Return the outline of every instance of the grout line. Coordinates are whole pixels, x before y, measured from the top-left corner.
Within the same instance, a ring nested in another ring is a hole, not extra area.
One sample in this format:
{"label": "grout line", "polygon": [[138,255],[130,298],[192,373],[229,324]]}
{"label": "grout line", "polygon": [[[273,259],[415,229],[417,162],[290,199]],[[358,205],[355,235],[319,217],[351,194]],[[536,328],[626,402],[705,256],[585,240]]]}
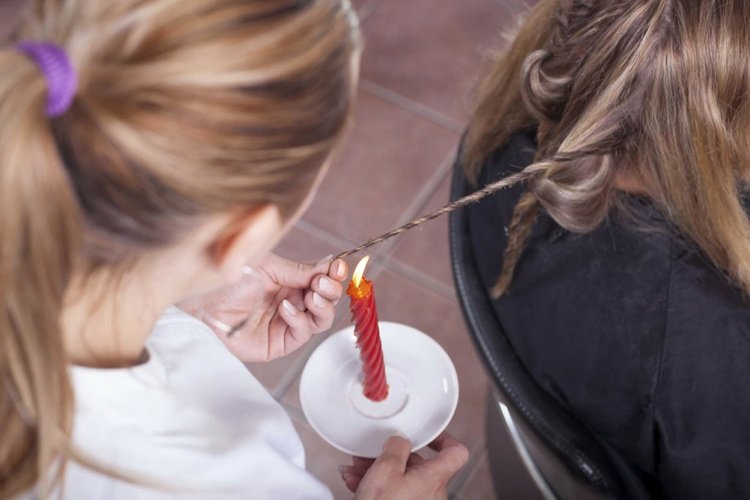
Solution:
{"label": "grout line", "polygon": [[456,476],[449,486],[449,494],[454,495],[460,495],[462,489],[467,485],[468,481],[473,475],[481,464],[481,461],[487,453],[485,440],[481,439],[470,452],[470,460]]}
{"label": "grout line", "polygon": [[[331,242],[334,246],[343,250],[347,250],[356,247],[358,244],[349,241],[335,234],[329,230],[305,220],[300,220],[297,224],[297,228],[319,239]],[[375,278],[385,269],[388,258],[381,249],[369,254],[371,257],[371,262],[366,273],[368,278]],[[390,242],[384,242],[381,247],[389,248]]]}
{"label": "grout line", "polygon": [[455,288],[442,282],[432,276],[394,258],[389,260],[388,266],[389,270],[398,273],[402,275],[411,281],[414,282],[444,298],[451,300],[456,298]]}
{"label": "grout line", "polygon": [[[384,248],[383,254],[387,256],[388,266],[390,270],[397,272],[446,298],[452,299],[456,297],[454,287],[443,283],[431,276],[393,257],[401,238],[397,238],[392,244]],[[428,182],[425,188],[415,197],[415,201],[408,207],[399,221],[398,226],[406,223],[422,213],[439,186],[451,173],[457,151],[455,147],[440,164],[436,173]]]}
{"label": "grout line", "polygon": [[298,377],[300,376],[305,364],[309,358],[317,344],[317,339],[313,338],[304,346],[305,351],[304,355],[295,361],[280,379],[275,388],[271,393],[274,398],[275,399],[280,402]]}
{"label": "grout line", "polygon": [[371,0],[370,2],[366,2],[361,10],[358,14],[360,24],[364,25],[367,20],[375,13],[382,4],[384,0]]}
{"label": "grout line", "polygon": [[424,118],[450,131],[461,133],[465,130],[465,125],[436,111],[425,105],[404,96],[366,79],[360,80],[360,88],[386,100],[387,101]]}
{"label": "grout line", "polygon": [[326,229],[312,223],[303,218],[296,223],[296,227],[311,236],[331,243],[333,246],[342,250],[346,250],[357,245],[351,242],[346,239],[341,237]]}
{"label": "grout line", "polygon": [[281,405],[286,412],[293,421],[298,420],[299,422],[309,426],[309,424],[306,419],[304,413],[299,409],[289,405],[285,402],[280,402]]}
{"label": "grout line", "polygon": [[[415,196],[414,201],[410,204],[396,223],[396,227],[405,224],[421,214],[440,185],[450,173],[458,147],[452,149],[443,161],[439,164],[435,174],[428,180],[424,188]],[[397,237],[391,242],[385,242],[381,253],[390,260],[391,254],[395,249],[402,237]]]}
{"label": "grout line", "polygon": [[422,211],[435,193],[437,189],[449,174],[454,162],[457,152],[457,147],[453,147],[446,157],[438,165],[436,171],[423,188],[419,192],[412,202],[403,213],[397,224],[400,225],[410,221]]}
{"label": "grout line", "polygon": [[[418,193],[393,226],[397,227],[411,220],[421,212],[445,178],[449,173],[458,150],[456,145],[439,164],[437,170],[428,180],[425,186]],[[338,248],[349,249],[358,245],[338,235],[303,218],[297,222],[296,227],[309,235],[328,242]],[[390,252],[401,237],[397,237],[390,241],[383,242],[378,249],[371,254],[374,260],[385,266],[390,257]],[[381,231],[386,231],[392,228],[385,228]],[[373,273],[373,277],[377,274]]]}

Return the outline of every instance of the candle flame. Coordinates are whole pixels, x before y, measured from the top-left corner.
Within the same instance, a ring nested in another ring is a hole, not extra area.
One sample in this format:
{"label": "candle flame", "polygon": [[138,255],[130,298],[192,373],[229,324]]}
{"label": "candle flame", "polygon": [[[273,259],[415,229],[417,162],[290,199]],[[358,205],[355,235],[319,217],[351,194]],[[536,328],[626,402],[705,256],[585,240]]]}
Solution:
{"label": "candle flame", "polygon": [[369,256],[365,256],[357,265],[352,276],[352,281],[357,288],[359,287],[364,274],[365,268],[369,260]]}

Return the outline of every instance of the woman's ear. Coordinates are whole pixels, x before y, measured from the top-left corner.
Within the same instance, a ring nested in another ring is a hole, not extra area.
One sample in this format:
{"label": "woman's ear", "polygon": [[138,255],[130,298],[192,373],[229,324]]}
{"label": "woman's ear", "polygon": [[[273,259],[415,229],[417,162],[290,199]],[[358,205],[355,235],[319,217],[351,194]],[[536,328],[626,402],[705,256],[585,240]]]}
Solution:
{"label": "woman's ear", "polygon": [[251,265],[263,259],[273,248],[283,236],[285,227],[277,206],[270,204],[259,207],[235,212],[228,217],[227,222],[210,243],[207,248],[208,257],[210,262],[226,280],[235,280],[240,278],[244,265]]}

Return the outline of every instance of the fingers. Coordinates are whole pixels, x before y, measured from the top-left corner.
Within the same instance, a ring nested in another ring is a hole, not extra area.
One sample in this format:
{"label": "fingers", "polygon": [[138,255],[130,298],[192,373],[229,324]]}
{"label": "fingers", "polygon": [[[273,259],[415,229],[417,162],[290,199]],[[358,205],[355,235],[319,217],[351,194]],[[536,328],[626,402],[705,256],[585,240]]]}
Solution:
{"label": "fingers", "polygon": [[372,465],[374,464],[375,460],[370,458],[352,457],[352,465],[341,465],[338,469],[345,484],[350,491],[355,492],[358,488],[360,483]]}
{"label": "fingers", "polygon": [[[338,468],[339,472],[343,474],[345,473],[352,475],[363,477],[375,462],[375,459],[358,457],[352,457],[352,465],[343,465]],[[407,468],[416,465],[421,465],[426,460],[416,453],[411,453],[408,458],[407,463]]]}
{"label": "fingers", "polygon": [[365,467],[369,468],[375,461],[375,459],[371,458],[355,457],[357,456],[353,457],[352,458],[352,462],[354,467]]}
{"label": "fingers", "polygon": [[408,461],[407,462],[407,468],[413,467],[415,466],[419,466],[425,463],[426,461],[424,458],[419,455],[415,453],[412,453],[409,457]]}
{"label": "fingers", "polygon": [[[345,484],[350,491],[356,492],[361,482],[375,462],[374,459],[358,457],[352,457],[352,465],[344,465],[337,467]],[[417,466],[422,464],[426,461],[422,457],[415,453],[411,453],[408,458],[407,463],[407,467]]]}
{"label": "fingers", "polygon": [[411,444],[409,440],[399,436],[392,436],[386,442],[384,446],[383,451],[373,464],[371,468],[381,468],[390,469],[402,474],[406,471],[407,462],[411,452]]}
{"label": "fingers", "polygon": [[298,341],[303,342],[307,340],[312,334],[312,323],[305,312],[304,312],[296,305],[289,300],[285,299],[278,305],[278,313],[281,318],[287,325],[292,338]]}
{"label": "fingers", "polygon": [[344,474],[344,473],[348,474],[362,477],[366,474],[370,467],[368,466],[353,466],[343,465],[338,468],[340,473]]}
{"label": "fingers", "polygon": [[356,493],[356,492],[364,476],[353,475],[347,472],[342,472],[341,476],[346,486],[352,493]]}
{"label": "fingers", "polygon": [[355,492],[366,476],[377,482],[386,484],[390,481],[404,474],[411,449],[411,443],[406,439],[397,436],[393,436],[387,440],[380,456],[373,461],[357,457],[353,458],[353,465],[340,467],[342,478],[350,491]]}
{"label": "fingers", "polygon": [[313,281],[313,290],[332,302],[335,307],[343,295],[344,291],[344,286],[342,282],[348,277],[348,267],[343,260],[339,259],[331,263],[327,275],[316,276]]}
{"label": "fingers", "polygon": [[461,443],[447,432],[443,432],[435,438],[428,446],[432,450],[440,452],[442,450],[447,447],[454,446],[463,446]]}
{"label": "fingers", "polygon": [[443,433],[428,446],[439,453],[433,459],[424,462],[421,466],[421,470],[428,470],[431,474],[436,475],[441,478],[446,482],[450,480],[465,464],[469,458],[469,451],[465,446],[447,433]]}
{"label": "fingers", "polygon": [[328,270],[327,275],[335,280],[340,281],[344,281],[348,277],[349,273],[349,269],[347,263],[342,259],[336,259],[335,261],[331,262]]}
{"label": "fingers", "polygon": [[327,275],[330,265],[330,259],[324,259],[316,263],[303,263],[293,261],[271,254],[262,265],[265,272],[279,285],[292,288],[309,288],[315,276],[320,274]]}
{"label": "fingers", "polygon": [[343,287],[342,282],[348,277],[348,267],[345,261],[338,259],[332,262],[329,257],[313,264],[296,262],[271,254],[262,266],[265,272],[279,285],[290,288],[305,289],[311,288],[324,297],[332,301],[340,299],[343,294]]}
{"label": "fingers", "polygon": [[333,323],[335,316],[335,306],[332,301],[325,298],[316,291],[309,291],[305,294],[304,303],[307,309],[306,315],[312,333],[319,333],[330,329]]}
{"label": "fingers", "polygon": [[332,302],[341,298],[343,294],[343,286],[341,282],[332,279],[325,275],[321,275],[314,278],[312,284],[312,289],[324,298]]}

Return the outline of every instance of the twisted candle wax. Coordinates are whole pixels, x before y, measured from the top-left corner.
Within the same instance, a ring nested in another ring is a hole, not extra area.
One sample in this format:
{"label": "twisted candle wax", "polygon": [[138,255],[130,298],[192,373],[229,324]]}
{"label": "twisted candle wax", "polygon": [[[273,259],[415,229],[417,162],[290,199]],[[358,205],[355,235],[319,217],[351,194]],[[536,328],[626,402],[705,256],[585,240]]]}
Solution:
{"label": "twisted candle wax", "polygon": [[377,313],[372,283],[362,276],[369,257],[365,257],[358,265],[347,290],[349,296],[351,300],[350,307],[355,325],[355,334],[357,338],[357,346],[360,350],[360,358],[363,365],[364,385],[364,395],[369,399],[376,402],[384,400],[388,395],[388,388],[381,344]]}

